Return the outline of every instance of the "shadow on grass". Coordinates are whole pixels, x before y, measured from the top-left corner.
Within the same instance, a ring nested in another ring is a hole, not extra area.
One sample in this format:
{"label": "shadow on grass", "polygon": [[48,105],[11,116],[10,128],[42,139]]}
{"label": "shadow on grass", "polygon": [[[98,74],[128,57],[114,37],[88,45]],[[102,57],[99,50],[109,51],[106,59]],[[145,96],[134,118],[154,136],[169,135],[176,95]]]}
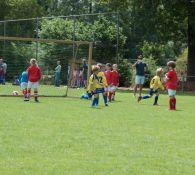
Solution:
{"label": "shadow on grass", "polygon": [[110,102],[109,103],[113,104],[111,103],[115,104],[113,103],[120,103],[124,101],[116,100],[114,101]]}
{"label": "shadow on grass", "polygon": [[137,103],[140,105],[147,106],[160,107],[166,107],[167,105],[160,104],[160,105],[147,104],[141,103]]}
{"label": "shadow on grass", "polygon": [[97,106],[99,107],[95,106],[93,107],[91,106],[88,108],[96,110],[102,109],[102,107],[101,107]]}
{"label": "shadow on grass", "polygon": [[[183,91],[177,91],[177,95],[184,96],[195,96],[195,91],[187,91],[181,92]],[[133,94],[133,90],[118,90],[118,92],[122,93],[126,93]],[[143,89],[142,93],[143,92],[144,93],[148,93],[148,90],[150,89]],[[163,92],[160,93],[166,95],[167,95],[167,92],[165,91]]]}

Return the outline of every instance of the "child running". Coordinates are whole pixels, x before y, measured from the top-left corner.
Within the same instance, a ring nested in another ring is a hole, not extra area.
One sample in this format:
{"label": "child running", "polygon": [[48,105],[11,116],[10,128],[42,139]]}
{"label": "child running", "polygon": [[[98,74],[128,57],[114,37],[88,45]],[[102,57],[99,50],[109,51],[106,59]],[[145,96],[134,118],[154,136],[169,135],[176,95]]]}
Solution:
{"label": "child running", "polygon": [[112,91],[112,97],[111,98],[113,102],[115,99],[115,97],[116,91],[119,85],[119,80],[118,65],[117,64],[113,64],[112,79],[112,85],[113,85],[111,89]]}
{"label": "child running", "polygon": [[150,89],[148,95],[143,96],[139,97],[138,98],[138,102],[139,102],[143,99],[147,99],[151,98],[154,94],[156,94],[155,96],[153,105],[158,105],[159,90],[164,90],[164,87],[161,81],[160,75],[162,74],[163,70],[164,69],[160,68],[156,70],[156,76],[153,77],[150,83]]}
{"label": "child running", "polygon": [[37,60],[33,58],[33,59],[30,60],[30,66],[27,70],[28,74],[28,92],[27,96],[28,100],[29,101],[31,93],[31,88],[35,89],[34,90],[34,94],[35,102],[39,102],[38,97],[38,89],[39,81],[41,78],[41,71],[37,64]]}
{"label": "child running", "polygon": [[112,88],[113,84],[112,83],[112,73],[111,69],[112,67],[110,63],[107,63],[106,66],[105,76],[107,81],[108,86],[108,90],[107,88],[108,92],[107,94],[109,101],[110,103],[112,101],[112,97],[113,93]]}
{"label": "child running", "polygon": [[169,70],[167,74],[166,72],[165,78],[166,82],[166,89],[168,90],[168,94],[170,99],[169,100],[169,109],[172,110],[176,110],[176,98],[175,98],[177,87],[178,80],[177,75],[175,70],[176,64],[174,61],[169,61],[167,64]]}
{"label": "child running", "polygon": [[104,87],[105,89],[106,79],[105,80],[104,76],[98,76],[98,75],[100,71],[100,70],[99,66],[96,66],[96,65],[92,67],[92,72],[94,73],[90,76],[89,81],[89,85],[88,90],[91,92],[93,92],[93,95],[94,97],[92,101],[92,107],[97,106],[98,106],[99,102],[99,94],[102,93],[104,98],[104,102],[105,106],[108,106],[107,102],[107,98],[105,98],[104,92],[105,94],[105,90]]}
{"label": "child running", "polygon": [[24,96],[24,101],[29,101],[27,94],[28,79],[28,75],[27,71],[23,71],[25,72],[22,72],[20,79],[20,85],[22,92]]}

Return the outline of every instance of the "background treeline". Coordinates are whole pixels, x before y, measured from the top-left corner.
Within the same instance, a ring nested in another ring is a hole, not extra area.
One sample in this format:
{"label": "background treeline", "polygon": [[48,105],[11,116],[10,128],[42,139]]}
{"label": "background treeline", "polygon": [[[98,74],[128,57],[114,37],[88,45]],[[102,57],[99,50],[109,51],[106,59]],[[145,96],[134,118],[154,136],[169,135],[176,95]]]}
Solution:
{"label": "background treeline", "polygon": [[[6,27],[6,36],[36,37],[38,29],[38,37],[47,38],[94,41],[94,60],[104,63],[109,62],[113,63],[117,61],[117,55],[120,63],[121,85],[128,85],[133,75],[131,68],[131,63],[133,63],[139,53],[143,53],[145,61],[149,64],[149,70],[148,74],[153,75],[157,66],[165,66],[166,60],[176,60],[183,52],[187,48],[188,0],[172,0],[170,1],[164,0],[81,0],[4,0],[0,2],[0,20],[49,16],[63,16],[85,14],[90,13],[119,12],[119,31],[117,27],[117,14],[93,16],[87,16],[62,19],[63,18],[50,19],[25,21],[11,22],[6,23],[6,26],[2,23],[0,25],[0,35],[3,35]],[[15,74],[20,72],[27,64],[27,60],[31,57],[36,55],[36,43],[22,42],[6,42],[6,50],[3,41],[1,41],[0,55],[3,55],[8,63],[10,69],[8,69],[10,78]],[[39,44],[39,59],[41,64],[49,70],[53,70],[57,60],[60,59],[65,66],[73,56],[73,49],[77,54],[77,58],[83,58],[88,56],[87,47],[81,46],[77,49],[72,46],[55,44]],[[117,53],[117,32],[119,40],[118,56]],[[66,67],[63,73],[66,74]]]}

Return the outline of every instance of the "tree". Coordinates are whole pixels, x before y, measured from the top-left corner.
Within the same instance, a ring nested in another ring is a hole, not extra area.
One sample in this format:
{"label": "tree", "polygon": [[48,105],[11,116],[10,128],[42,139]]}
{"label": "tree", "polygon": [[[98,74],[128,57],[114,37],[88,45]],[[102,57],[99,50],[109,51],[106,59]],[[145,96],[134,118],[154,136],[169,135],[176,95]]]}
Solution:
{"label": "tree", "polygon": [[194,86],[195,86],[195,23],[194,19],[195,13],[195,1],[191,0],[189,0],[189,5],[188,22],[188,71],[187,73],[189,77],[190,75],[189,79],[190,83]]}
{"label": "tree", "polygon": [[[85,21],[80,20],[79,18],[74,20],[72,19],[65,19],[67,20],[61,19],[46,20],[42,23],[41,30],[41,37],[46,38],[51,38],[68,40],[72,40],[74,36],[74,40],[83,41],[81,40],[91,41],[96,43],[94,46],[95,51],[93,57],[100,62],[106,63],[107,61],[114,62],[116,57],[116,40],[117,28],[115,23],[104,17],[99,17],[97,20],[92,23]],[[123,46],[125,42],[126,38],[123,34],[122,28],[119,28],[119,41],[120,47],[124,47]],[[75,23],[75,30],[74,27],[74,21]],[[86,53],[85,56],[86,58]]]}
{"label": "tree", "polygon": [[9,8],[8,1],[6,0],[2,0],[4,1],[0,1],[0,13],[1,11],[0,16],[0,20],[4,20],[6,15],[8,12]]}

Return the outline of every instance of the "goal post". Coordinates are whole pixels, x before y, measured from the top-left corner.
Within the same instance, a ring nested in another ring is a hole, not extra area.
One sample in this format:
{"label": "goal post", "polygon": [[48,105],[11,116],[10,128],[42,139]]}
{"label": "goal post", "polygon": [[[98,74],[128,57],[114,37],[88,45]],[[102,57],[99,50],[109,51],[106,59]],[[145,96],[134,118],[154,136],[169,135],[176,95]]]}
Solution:
{"label": "goal post", "polygon": [[[88,47],[88,52],[87,49],[83,51],[87,53],[86,54],[87,61],[86,59],[88,66],[87,75],[87,79],[88,79],[91,73],[92,58],[93,48],[93,42],[87,41],[77,41],[69,40],[51,39],[37,38],[33,38],[6,36],[0,36],[0,41],[4,42],[17,43],[24,43],[22,44],[31,43],[32,46],[32,43],[49,44],[58,44],[67,46],[68,45],[73,45],[79,48],[79,46],[83,46]],[[48,85],[47,85],[42,82],[41,85],[43,85],[47,92],[48,93],[40,93],[40,96],[51,97],[66,97],[68,96],[79,97],[80,93],[82,93],[83,92],[70,93],[69,91],[70,85],[68,82],[70,82],[71,77],[70,74],[75,70],[71,70],[69,65],[67,65],[68,63],[66,63],[66,68],[67,67],[70,69],[67,71],[69,75],[64,75],[68,77],[67,79],[67,84],[63,84],[63,86],[62,86],[64,89],[57,88],[52,85],[54,84]],[[9,91],[2,91],[3,86],[1,86],[0,89],[0,96],[11,96],[11,90],[15,90],[16,88],[16,87],[15,86],[11,87]],[[74,55],[73,58],[70,58],[69,59],[69,63],[71,59],[72,59],[76,61],[76,55]],[[9,86],[12,86],[10,81]],[[60,93],[57,92],[59,89]],[[9,70],[9,66],[8,64],[8,68]],[[71,48],[67,49],[70,50],[70,49]],[[19,87],[17,88],[17,89],[19,89]],[[37,48],[36,51],[37,53]],[[60,53],[60,48],[59,51]],[[29,59],[31,58],[26,58]],[[51,90],[51,95],[50,93]],[[55,94],[54,92],[55,90]]]}

